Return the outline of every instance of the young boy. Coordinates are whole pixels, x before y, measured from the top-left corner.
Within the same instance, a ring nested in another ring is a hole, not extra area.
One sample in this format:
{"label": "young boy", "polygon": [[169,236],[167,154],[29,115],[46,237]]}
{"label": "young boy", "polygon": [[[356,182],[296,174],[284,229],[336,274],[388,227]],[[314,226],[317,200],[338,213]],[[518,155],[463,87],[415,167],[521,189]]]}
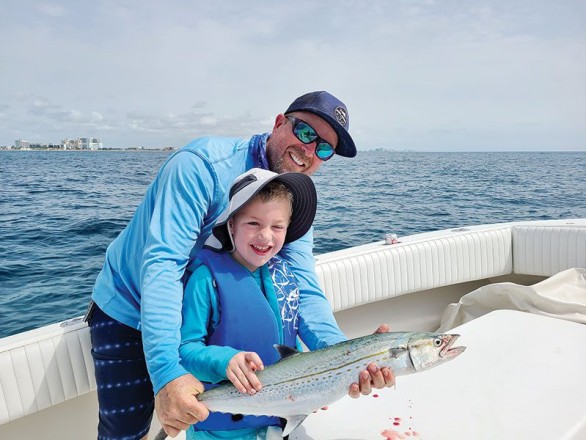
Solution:
{"label": "young boy", "polygon": [[[237,178],[231,189],[229,206],[218,220],[204,250],[198,255],[198,262],[185,288],[183,304],[180,353],[183,366],[207,386],[229,379],[239,391],[253,394],[262,388],[254,372],[278,361],[278,355],[272,344],[282,344],[299,348],[297,337],[304,338],[299,328],[299,290],[294,277],[285,261],[277,256],[283,245],[301,237],[309,230],[315,217],[317,197],[313,182],[309,177],[300,173],[277,174],[263,169],[253,169]],[[281,438],[280,420],[275,417],[260,417],[210,413],[209,418],[192,426],[187,432],[187,439],[258,439]]]}

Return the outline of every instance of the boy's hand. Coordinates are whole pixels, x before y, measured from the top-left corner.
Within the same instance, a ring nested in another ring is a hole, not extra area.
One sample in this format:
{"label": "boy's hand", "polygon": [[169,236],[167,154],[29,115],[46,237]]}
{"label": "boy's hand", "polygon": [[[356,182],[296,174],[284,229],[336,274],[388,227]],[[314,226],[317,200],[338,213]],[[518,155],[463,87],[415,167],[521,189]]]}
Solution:
{"label": "boy's hand", "polygon": [[233,356],[231,359],[226,370],[227,377],[238,390],[243,393],[254,394],[262,389],[262,385],[256,376],[255,371],[264,369],[264,366],[258,354],[253,352],[241,352]]}
{"label": "boy's hand", "polygon": [[[361,394],[366,395],[370,394],[373,388],[380,389],[386,387],[391,387],[395,385],[395,379],[392,371],[388,368],[379,369],[375,363],[370,363],[365,370],[359,374],[359,381],[350,385],[348,394],[353,398],[358,398]],[[381,324],[374,333],[385,333],[390,331],[390,327],[386,324]]]}

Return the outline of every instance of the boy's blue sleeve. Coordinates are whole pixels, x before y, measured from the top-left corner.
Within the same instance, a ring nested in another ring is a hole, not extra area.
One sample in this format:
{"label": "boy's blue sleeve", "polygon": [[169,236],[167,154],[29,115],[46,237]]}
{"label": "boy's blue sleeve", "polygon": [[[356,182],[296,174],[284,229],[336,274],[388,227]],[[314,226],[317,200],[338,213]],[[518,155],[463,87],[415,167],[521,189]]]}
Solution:
{"label": "boy's blue sleeve", "polygon": [[299,285],[300,291],[300,311],[299,334],[306,346],[311,350],[322,348],[347,340],[337,324],[330,305],[320,287],[315,269],[315,260],[313,256],[313,227],[307,234],[298,240],[284,246],[280,254],[290,265]]}
{"label": "boy's blue sleeve", "polygon": [[230,360],[239,351],[230,347],[211,346],[205,345],[209,329],[214,329],[219,320],[217,296],[212,281],[212,277],[208,268],[202,265],[193,272],[185,288],[182,311],[181,342],[179,352],[183,367],[200,380],[207,382],[216,383],[226,379],[226,369]]}

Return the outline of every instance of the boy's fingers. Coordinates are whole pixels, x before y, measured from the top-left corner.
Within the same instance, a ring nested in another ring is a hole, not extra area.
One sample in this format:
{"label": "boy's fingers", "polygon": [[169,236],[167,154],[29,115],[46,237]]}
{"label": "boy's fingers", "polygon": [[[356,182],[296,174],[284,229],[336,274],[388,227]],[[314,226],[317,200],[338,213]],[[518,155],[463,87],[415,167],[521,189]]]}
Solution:
{"label": "boy's fingers", "polygon": [[255,391],[259,391],[262,389],[262,385],[260,381],[254,372],[250,372],[247,376],[248,376],[248,381],[251,386]]}
{"label": "boy's fingers", "polygon": [[250,394],[254,394],[257,392],[256,391],[255,387],[251,384],[251,380],[255,380],[258,381],[254,372],[246,370],[239,370],[238,373],[238,378],[239,380],[245,388],[245,392],[249,393]]}
{"label": "boy's fingers", "polygon": [[231,370],[227,372],[227,377],[237,390],[242,393],[246,393],[247,391],[246,387],[244,386],[239,378],[235,373],[235,372]]}
{"label": "boy's fingers", "polygon": [[262,370],[264,367],[263,363],[260,357],[257,353],[253,352],[248,352],[246,355],[246,359],[250,366],[251,363],[255,365],[256,369]]}

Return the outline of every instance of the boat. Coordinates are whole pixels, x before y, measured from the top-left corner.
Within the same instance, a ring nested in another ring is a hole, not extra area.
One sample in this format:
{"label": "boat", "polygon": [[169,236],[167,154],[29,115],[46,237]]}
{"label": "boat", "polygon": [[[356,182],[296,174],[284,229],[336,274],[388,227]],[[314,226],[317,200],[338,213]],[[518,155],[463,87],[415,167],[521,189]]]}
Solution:
{"label": "boat", "polygon": [[[400,237],[395,244],[385,240],[315,256],[317,274],[339,324],[348,337],[356,337],[373,332],[380,322],[390,323],[392,331],[436,331],[449,311],[455,312],[470,294],[492,286],[532,288],[569,271],[576,271],[577,277],[586,275],[580,268],[586,268],[586,219],[578,219],[547,220],[466,226]],[[494,311],[485,310],[456,326],[469,349],[458,358],[431,371],[398,378],[396,388],[373,393],[380,408],[400,404],[403,412],[416,411],[408,395],[419,395],[420,413],[432,418],[425,408],[436,408],[444,431],[429,432],[422,415],[418,416],[419,432],[411,426],[400,432],[390,413],[377,416],[389,418],[389,429],[380,429],[375,437],[360,431],[374,415],[374,409],[353,423],[352,434],[328,433],[327,426],[340,428],[349,411],[359,411],[375,401],[373,395],[354,400],[345,397],[325,411],[310,415],[301,427],[292,433],[291,439],[344,438],[424,438],[433,439],[494,438],[495,429],[501,434],[498,438],[564,438],[571,439],[586,438],[586,382],[572,379],[571,369],[586,371],[586,349],[574,354],[571,347],[559,347],[559,354],[568,366],[567,371],[544,372],[538,365],[523,366],[521,376],[539,373],[541,388],[549,374],[562,375],[572,382],[564,398],[539,404],[550,412],[549,428],[557,430],[553,436],[542,426],[535,432],[526,421],[536,416],[529,414],[516,425],[529,434],[525,437],[508,437],[506,414],[492,413],[490,426],[485,424],[482,431],[472,436],[460,425],[448,425],[441,388],[430,395],[425,392],[440,382],[450,381],[452,406],[458,403],[457,383],[466,375],[466,359],[474,360],[476,337],[521,322],[530,318],[536,332],[562,325],[573,335],[568,341],[586,347],[586,328],[579,304],[569,305],[566,297],[561,302],[564,307],[545,312],[535,309],[494,305]],[[96,439],[97,403],[89,330],[81,316],[68,320],[0,339],[0,439]],[[498,344],[505,344],[509,336],[526,337],[525,330],[516,330],[499,338]],[[520,383],[522,378],[505,376],[500,378],[504,383]],[[556,407],[572,418],[556,421]],[[494,370],[498,372],[498,362],[506,366],[506,359],[494,359]],[[149,439],[161,428],[154,421]],[[460,387],[475,388],[475,383],[461,383]],[[415,416],[403,414],[403,421]],[[427,385],[416,391],[419,382]],[[552,355],[551,362],[557,362],[557,357]],[[498,319],[508,324],[499,326]],[[568,401],[574,406],[568,411]],[[499,292],[488,296],[500,297]],[[458,420],[457,413],[449,416]]]}

